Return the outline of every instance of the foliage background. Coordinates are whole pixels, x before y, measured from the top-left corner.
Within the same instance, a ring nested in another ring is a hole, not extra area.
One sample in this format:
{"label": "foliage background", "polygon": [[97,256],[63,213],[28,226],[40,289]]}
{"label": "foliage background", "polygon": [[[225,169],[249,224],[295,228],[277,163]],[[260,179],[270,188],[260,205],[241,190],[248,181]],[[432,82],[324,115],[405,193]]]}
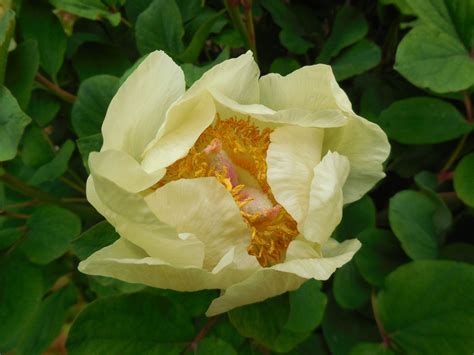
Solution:
{"label": "foliage background", "polygon": [[[474,249],[472,241],[474,226],[474,145],[471,94],[474,81],[474,0],[367,0],[341,1],[253,0],[240,1],[196,0],[0,0],[0,251],[0,352],[10,354],[99,354],[152,354],[192,352],[199,354],[253,354],[277,352],[292,354],[472,354],[474,347]],[[101,148],[100,128],[108,103],[122,82],[145,54],[156,49],[163,49],[183,67],[188,86],[215,63],[244,52],[248,47],[255,52],[262,72],[288,73],[304,65],[329,62],[357,112],[382,126],[391,140],[392,152],[386,164],[387,177],[366,197],[345,207],[343,221],[333,235],[338,241],[357,236],[364,245],[352,262],[343,267],[328,282],[309,281],[299,290],[207,320],[203,313],[218,291],[187,293],[151,289],[102,277],[90,277],[77,272],[77,262],[118,237],[86,201],[84,193],[88,153]],[[11,38],[17,47],[9,51]]]}

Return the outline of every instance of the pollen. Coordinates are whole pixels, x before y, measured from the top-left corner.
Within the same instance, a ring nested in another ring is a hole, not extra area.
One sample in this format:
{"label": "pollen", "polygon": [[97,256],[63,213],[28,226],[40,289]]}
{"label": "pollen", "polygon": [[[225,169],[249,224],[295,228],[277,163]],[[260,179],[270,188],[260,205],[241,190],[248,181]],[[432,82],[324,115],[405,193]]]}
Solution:
{"label": "pollen", "polygon": [[184,178],[215,177],[230,193],[241,211],[241,215],[251,231],[251,236],[247,250],[250,255],[255,256],[261,266],[266,267],[274,265],[284,260],[289,243],[298,235],[297,223],[285,209],[275,200],[267,180],[267,171],[266,156],[270,140],[271,129],[260,129],[248,120],[240,120],[233,118],[222,120],[218,115],[214,124],[206,129],[201,135],[185,157],[177,161],[168,167],[165,176],[152,188],[156,189],[172,181]]}

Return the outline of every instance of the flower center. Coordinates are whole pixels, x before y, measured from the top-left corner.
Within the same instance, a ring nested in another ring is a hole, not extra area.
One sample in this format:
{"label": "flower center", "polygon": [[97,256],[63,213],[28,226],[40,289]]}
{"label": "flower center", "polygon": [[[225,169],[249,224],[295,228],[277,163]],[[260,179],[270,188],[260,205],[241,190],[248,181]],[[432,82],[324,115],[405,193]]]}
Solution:
{"label": "flower center", "polygon": [[266,179],[267,175],[266,155],[270,140],[271,129],[261,130],[247,120],[238,120],[233,118],[222,120],[218,117],[215,123],[204,131],[185,157],[177,161],[167,168],[166,175],[153,188],[158,188],[169,182],[183,178],[214,177],[229,191],[240,209],[242,217],[249,227],[252,233],[250,243],[247,248],[248,254],[256,257],[261,266],[265,267],[273,265],[283,261],[289,244],[298,234],[296,222],[284,208],[276,202]]}

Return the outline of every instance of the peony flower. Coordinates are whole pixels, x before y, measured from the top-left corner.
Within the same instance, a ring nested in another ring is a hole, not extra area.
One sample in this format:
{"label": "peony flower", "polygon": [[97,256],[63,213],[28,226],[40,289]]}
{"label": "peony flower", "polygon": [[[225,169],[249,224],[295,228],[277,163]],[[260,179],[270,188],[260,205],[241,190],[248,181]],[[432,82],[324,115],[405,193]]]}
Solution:
{"label": "peony flower", "polygon": [[114,226],[121,237],[117,242],[96,252],[80,264],[79,269],[86,274],[107,276],[130,282],[182,291],[221,289],[221,296],[213,300],[206,314],[210,316],[296,289],[308,279],[326,280],[339,267],[350,261],[361,244],[355,239],[339,242],[329,238],[341,219],[343,205],[357,200],[384,176],[381,165],[390,152],[386,136],[378,126],[355,114],[345,93],[337,84],[329,65],[316,65],[304,67],[284,77],[273,73],[259,78],[259,70],[250,52],[215,66],[186,91],[183,72],[165,53],[158,51],[150,54],[122,85],[110,104],[102,128],[104,142],[100,152],[92,153],[89,158],[91,174],[87,182],[87,196],[92,205]]}

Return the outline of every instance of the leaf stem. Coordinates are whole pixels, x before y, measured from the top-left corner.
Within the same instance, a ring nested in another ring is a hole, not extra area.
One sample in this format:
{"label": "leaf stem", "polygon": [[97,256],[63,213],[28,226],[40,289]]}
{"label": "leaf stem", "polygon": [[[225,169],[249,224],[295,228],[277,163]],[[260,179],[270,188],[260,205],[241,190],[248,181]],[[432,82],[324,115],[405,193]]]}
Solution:
{"label": "leaf stem", "polygon": [[383,341],[383,343],[385,347],[389,347],[391,343],[391,340],[389,336],[386,332],[380,319],[377,302],[377,295],[375,289],[373,289],[371,293],[371,301],[372,309],[375,321],[378,329]]}
{"label": "leaf stem", "polygon": [[183,354],[189,352],[194,352],[196,349],[198,344],[207,334],[214,325],[218,319],[220,317],[216,316],[215,316],[213,317],[208,318],[206,323],[192,341],[191,341],[183,352]]}
{"label": "leaf stem", "polygon": [[76,101],[77,97],[59,87],[59,86],[48,80],[46,77],[39,73],[37,73],[35,77],[35,80],[41,84],[49,90],[54,94],[64,101],[69,103],[73,103]]}
{"label": "leaf stem", "polygon": [[256,43],[256,38],[254,24],[252,9],[252,0],[242,0],[242,3],[244,8],[246,28],[246,33],[248,40],[249,46],[253,53],[255,58],[255,61],[258,62],[258,59]]}
{"label": "leaf stem", "polygon": [[82,194],[83,195],[85,195],[85,189],[73,181],[63,176],[59,178],[62,182],[76,191]]}

